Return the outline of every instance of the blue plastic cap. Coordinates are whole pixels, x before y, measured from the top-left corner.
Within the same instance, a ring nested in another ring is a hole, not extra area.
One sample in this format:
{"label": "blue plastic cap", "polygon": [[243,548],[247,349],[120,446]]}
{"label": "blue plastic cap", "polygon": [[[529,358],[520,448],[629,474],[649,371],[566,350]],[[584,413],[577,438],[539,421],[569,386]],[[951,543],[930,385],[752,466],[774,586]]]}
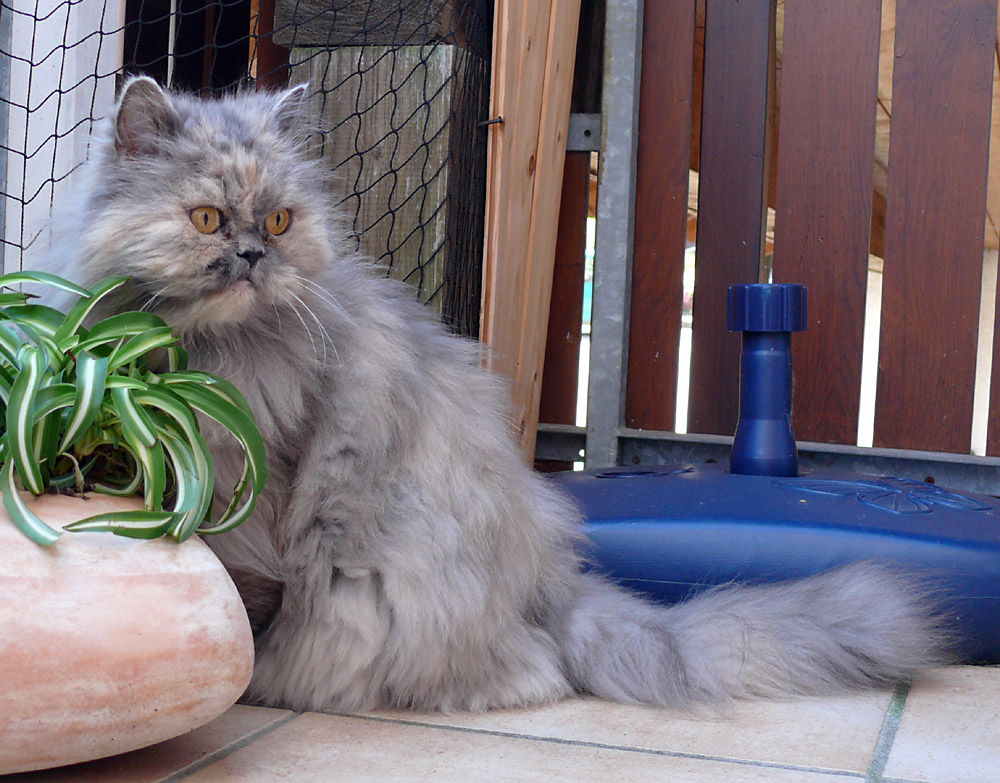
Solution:
{"label": "blue plastic cap", "polygon": [[806,287],[799,284],[743,284],[731,286],[728,290],[728,330],[736,332],[787,332],[802,331],[807,328]]}

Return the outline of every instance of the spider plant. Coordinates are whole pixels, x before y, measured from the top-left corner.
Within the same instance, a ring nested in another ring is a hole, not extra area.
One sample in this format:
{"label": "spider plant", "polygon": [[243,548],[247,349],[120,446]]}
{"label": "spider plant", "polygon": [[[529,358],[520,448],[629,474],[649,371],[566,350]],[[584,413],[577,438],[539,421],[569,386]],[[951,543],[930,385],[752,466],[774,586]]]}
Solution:
{"label": "spider plant", "polygon": [[[128,278],[108,277],[87,290],[57,276],[37,271],[0,275],[0,399],[3,429],[0,439],[0,490],[4,507],[17,526],[37,544],[53,544],[61,533],[35,516],[21,492],[96,493],[143,496],[143,510],[100,514],[66,525],[67,531],[105,531],[136,538],[170,537],[181,542],[196,533],[213,534],[230,530],[250,516],[266,479],[264,445],[246,401],[233,385],[218,376],[187,370],[187,356],[166,322],[148,312],[126,312],[83,326],[96,304]],[[212,418],[233,435],[244,451],[245,469],[224,512],[213,522],[214,469],[209,449],[200,430],[197,413]],[[66,313],[32,302],[32,295],[10,289],[23,283],[42,283],[77,295]]]}

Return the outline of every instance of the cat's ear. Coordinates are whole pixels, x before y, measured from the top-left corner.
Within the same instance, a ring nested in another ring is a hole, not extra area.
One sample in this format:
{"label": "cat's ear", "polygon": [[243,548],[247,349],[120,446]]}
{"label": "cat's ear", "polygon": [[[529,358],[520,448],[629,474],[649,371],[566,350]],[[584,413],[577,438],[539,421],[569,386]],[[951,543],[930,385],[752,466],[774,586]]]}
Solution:
{"label": "cat's ear", "polygon": [[300,84],[279,94],[272,113],[278,129],[285,134],[300,134],[309,122],[310,113],[307,98],[309,91],[309,84]]}
{"label": "cat's ear", "polygon": [[120,96],[115,125],[116,130],[115,145],[120,155],[135,156],[154,153],[162,147],[163,142],[176,134],[180,125],[180,120],[168,97],[154,80],[145,76],[139,76],[126,83]]}

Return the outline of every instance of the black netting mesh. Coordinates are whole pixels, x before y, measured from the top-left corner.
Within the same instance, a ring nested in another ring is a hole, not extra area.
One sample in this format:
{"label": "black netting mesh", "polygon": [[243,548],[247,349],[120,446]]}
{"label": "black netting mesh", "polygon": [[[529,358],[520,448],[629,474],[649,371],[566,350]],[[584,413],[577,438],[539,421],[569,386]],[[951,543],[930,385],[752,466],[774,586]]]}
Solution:
{"label": "black netting mesh", "polygon": [[333,167],[332,194],[349,216],[360,249],[383,262],[391,274],[410,282],[456,331],[474,336],[478,330],[486,162],[485,149],[492,33],[491,0],[47,0],[0,0],[0,252],[5,270],[32,265],[32,258],[45,251],[51,205],[84,159],[92,124],[110,112],[122,75],[143,72],[172,87],[202,92],[308,83],[320,127],[313,149]]}

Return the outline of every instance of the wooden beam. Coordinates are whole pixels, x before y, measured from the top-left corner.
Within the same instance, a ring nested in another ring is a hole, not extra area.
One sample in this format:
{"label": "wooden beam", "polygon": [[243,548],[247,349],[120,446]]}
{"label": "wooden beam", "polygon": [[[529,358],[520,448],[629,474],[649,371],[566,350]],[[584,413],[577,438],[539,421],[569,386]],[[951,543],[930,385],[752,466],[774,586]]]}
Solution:
{"label": "wooden beam", "polygon": [[488,174],[481,339],[489,348],[487,366],[512,381],[515,422],[527,461],[533,458],[558,223],[580,4],[580,0],[538,0],[530,4],[514,0],[496,0],[491,117],[504,120],[489,126]]}
{"label": "wooden beam", "polygon": [[[578,397],[587,224],[590,183],[590,152],[567,152],[562,188],[555,261],[539,409],[539,421],[552,424],[576,424]],[[535,461],[536,469],[546,472],[572,469],[572,462]]]}
{"label": "wooden beam", "polygon": [[446,37],[456,15],[449,0],[433,0],[416,3],[397,0],[358,0],[334,3],[329,0],[277,0],[274,11],[275,27],[274,41],[283,46],[294,47],[326,47],[376,45],[422,45],[438,38]]}
{"label": "wooden beam", "polygon": [[695,433],[733,434],[737,422],[740,337],[727,331],[727,289],[730,284],[758,282],[764,250],[769,167],[768,160],[768,91],[774,42],[774,0],[723,0],[706,4],[705,41],[699,176],[698,229],[688,430]]}
{"label": "wooden beam", "polygon": [[970,453],[984,234],[993,67],[995,53],[997,4],[992,0],[897,0],[896,29],[880,348],[874,446]]}
{"label": "wooden beam", "polygon": [[590,172],[590,152],[572,152],[567,154],[564,170],[552,292],[552,306],[550,310],[545,355],[544,381],[541,388],[540,421],[555,424],[576,424],[585,266],[586,236]]}
{"label": "wooden beam", "polygon": [[801,440],[856,444],[857,434],[872,200],[880,26],[879,3],[871,0],[800,0],[785,6],[783,75],[774,262],[774,281],[806,284],[809,292],[808,332],[796,338],[795,361],[794,430]]}
{"label": "wooden beam", "polygon": [[667,430],[674,429],[685,250],[687,230],[692,84],[694,56],[695,0],[646,0],[643,17],[642,76],[640,84],[639,144],[637,160],[635,224],[625,425],[635,428]]}
{"label": "wooden beam", "polygon": [[257,88],[280,88],[287,84],[289,53],[287,49],[276,44],[273,38],[275,7],[275,0],[251,0],[250,41],[250,75],[254,78]]}

